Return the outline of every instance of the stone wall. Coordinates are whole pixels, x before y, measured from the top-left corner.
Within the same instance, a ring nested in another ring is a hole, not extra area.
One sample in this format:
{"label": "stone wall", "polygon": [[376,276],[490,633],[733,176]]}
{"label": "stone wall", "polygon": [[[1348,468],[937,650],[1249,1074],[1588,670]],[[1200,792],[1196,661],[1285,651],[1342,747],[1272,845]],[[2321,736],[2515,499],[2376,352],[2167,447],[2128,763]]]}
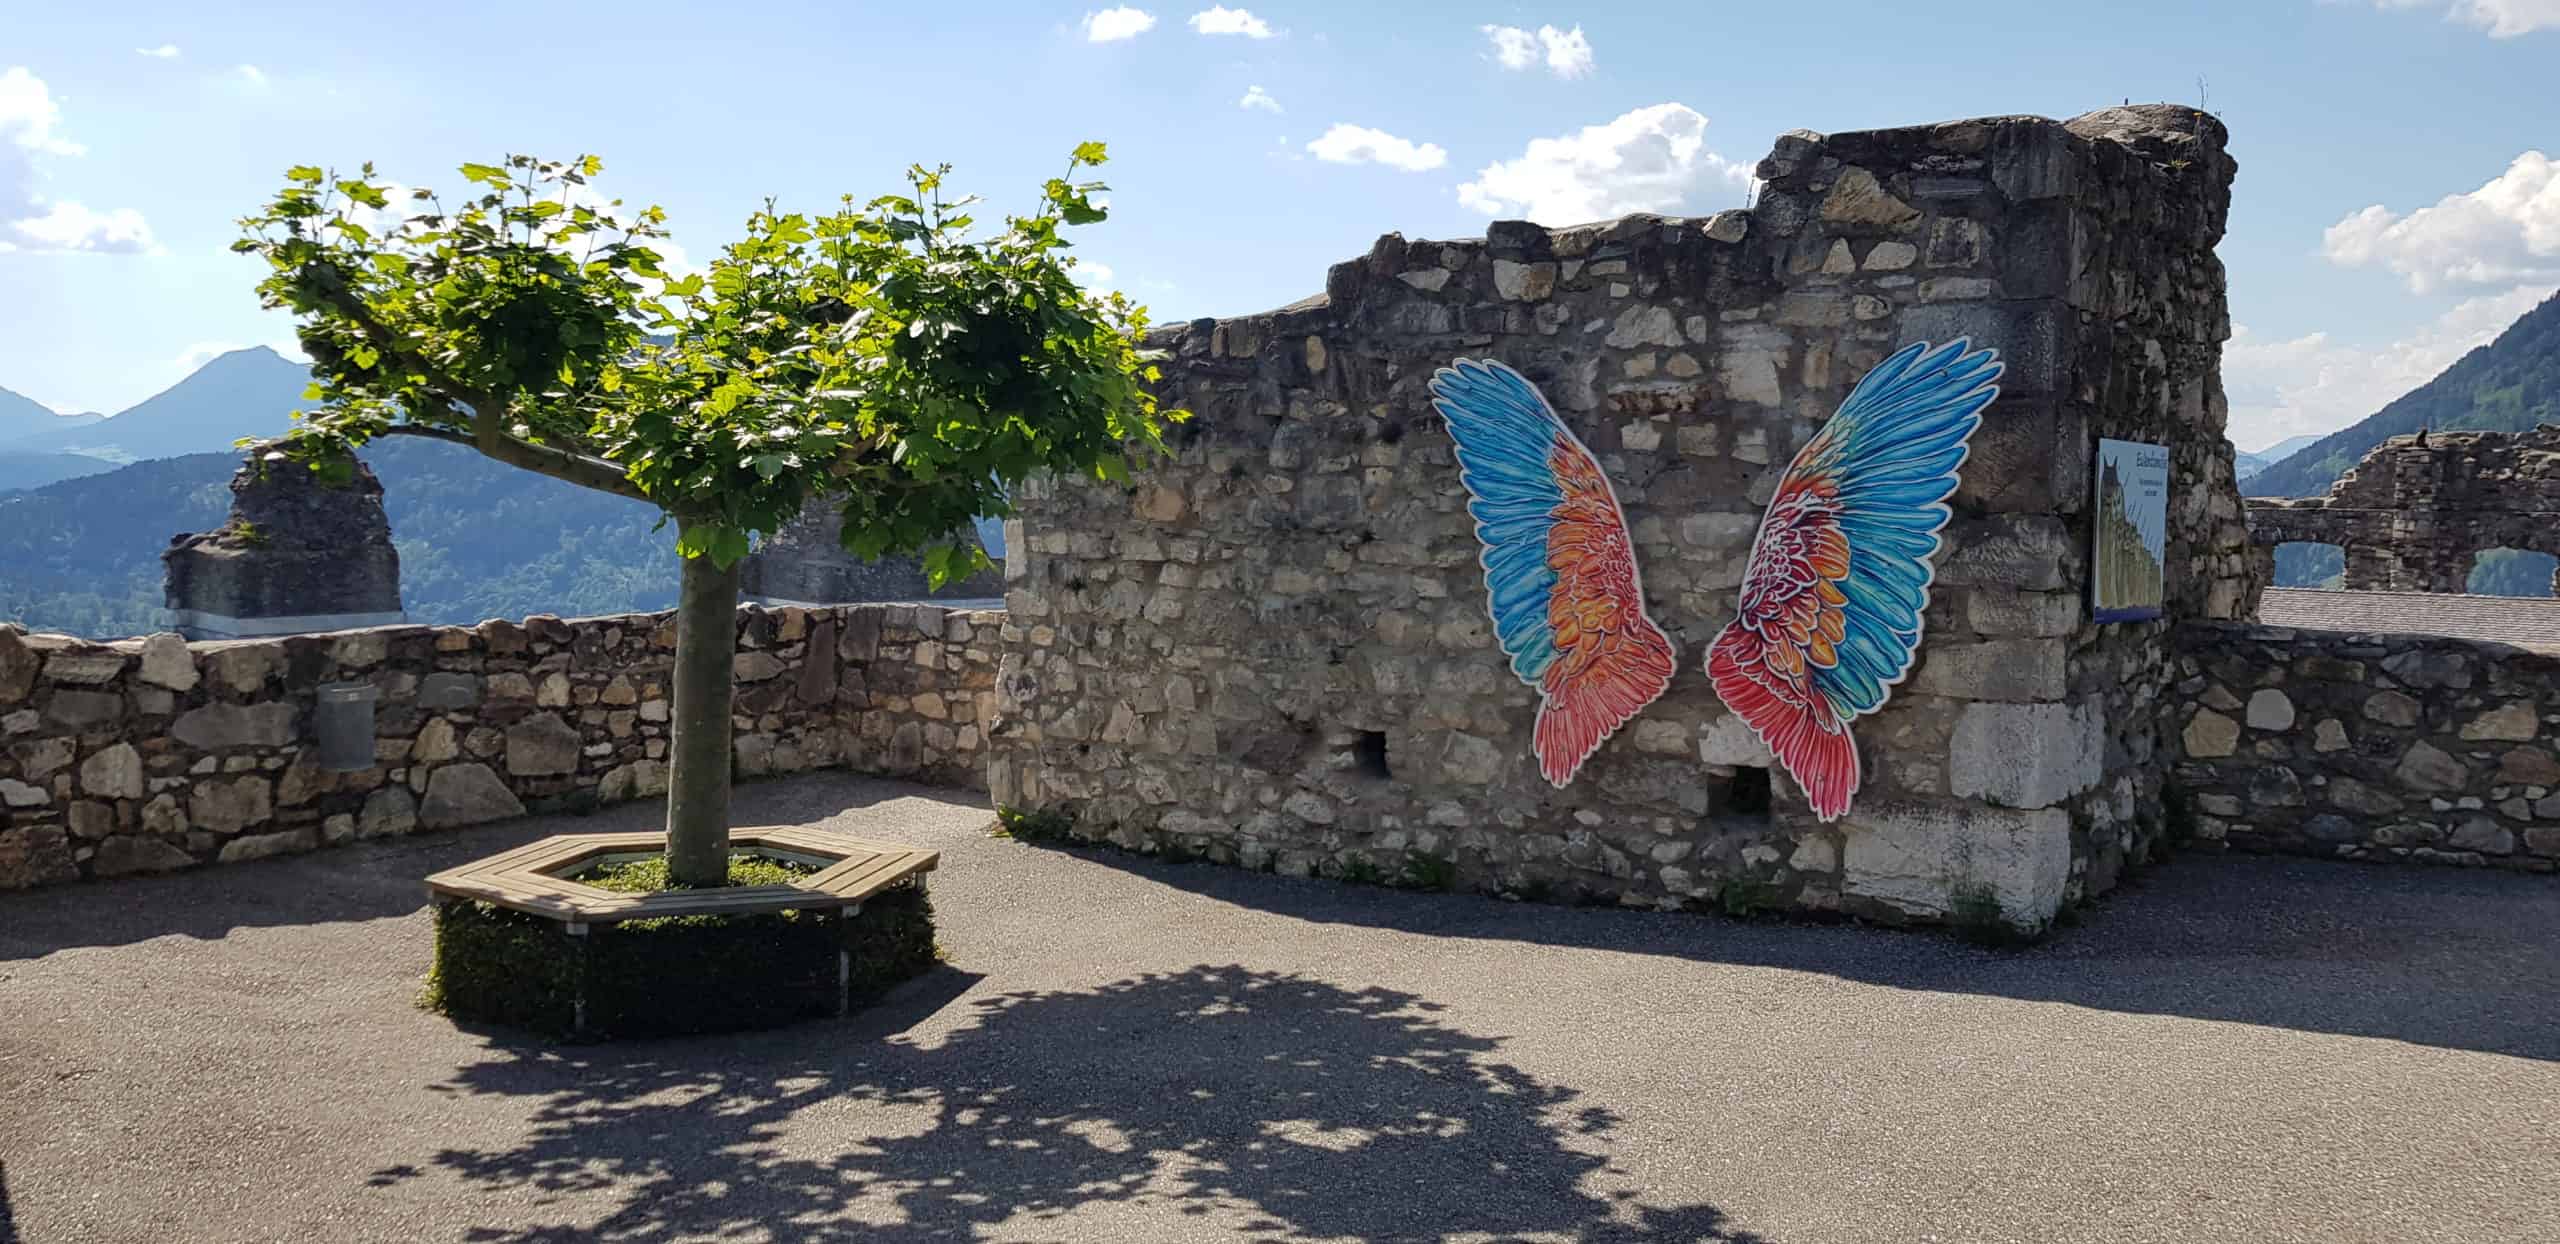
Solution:
{"label": "stone wall", "polygon": [[[549,616],[463,627],[401,627],[195,645],[170,634],[106,644],[0,628],[0,890],[246,859],[343,842],[656,795],[664,790],[673,627],[667,613],[563,621]],[[740,610],[735,765],[742,779],[830,766],[982,788],[982,727],[992,708],[999,614],[910,606]],[[319,686],[354,681],[378,688],[374,767],[345,774],[319,769],[311,722]]]}
{"label": "stone wall", "polygon": [[[2186,108],[2109,109],[2067,124],[2021,117],[1778,141],[1756,207],[1693,220],[1643,216],[1563,230],[1502,221],[1484,239],[1419,243],[1393,235],[1328,274],[1325,294],[1280,311],[1164,330],[1165,398],[1198,414],[1175,432],[1179,453],[1120,486],[1061,480],[1026,488],[1008,536],[1010,627],[990,783],[999,803],[1074,811],[1082,834],[1298,873],[1428,877],[1467,886],[1652,905],[1768,905],[1934,920],[1987,897],[2011,923],[2039,926],[2064,901],[2104,888],[2157,840],[2169,623],[2095,627],[2083,592],[2096,438],[2162,441],[2175,449],[2168,573],[2176,616],[2247,617],[2256,594],[2223,425],[2218,349],[2227,332],[2218,242],[2233,172],[2219,123]],[[1865,371],[1905,342],[1963,337],[1999,349],[2008,367],[1955,500],[1921,661],[1889,707],[1857,725],[1869,778],[1847,820],[1818,824],[1768,756],[1716,698],[1701,669],[1706,644],[1728,619],[1761,510],[1786,464]],[[1499,358],[1531,377],[1603,462],[1627,511],[1650,607],[1683,654],[1673,689],[1606,745],[1568,789],[1546,787],[1528,756],[1535,695],[1511,676],[1488,630],[1476,547],[1449,441],[1424,388],[1433,370],[1460,356]]]}
{"label": "stone wall", "polygon": [[[2246,514],[2257,557],[2271,570],[2274,546],[2296,540],[2334,544],[2343,548],[2345,589],[2448,593],[2465,593],[2479,551],[2504,547],[2560,555],[2560,426],[2547,425],[2523,432],[2436,432],[2389,438],[2341,476],[2322,498],[2249,498]],[[2560,574],[2555,574],[2554,593],[2560,595]]]}
{"label": "stone wall", "polygon": [[351,479],[334,486],[303,464],[268,456],[276,450],[254,447],[229,484],[234,500],[225,524],[211,532],[177,535],[163,553],[165,602],[174,628],[189,639],[227,639],[382,626],[406,621],[401,605],[399,563],[382,500],[383,488],[368,465],[355,460]]}
{"label": "stone wall", "polygon": [[2176,778],[2199,840],[2236,848],[2366,860],[2411,860],[2560,872],[2560,656],[2442,637],[2345,633],[2219,623],[2187,626],[2177,692],[2189,707],[2179,731]]}

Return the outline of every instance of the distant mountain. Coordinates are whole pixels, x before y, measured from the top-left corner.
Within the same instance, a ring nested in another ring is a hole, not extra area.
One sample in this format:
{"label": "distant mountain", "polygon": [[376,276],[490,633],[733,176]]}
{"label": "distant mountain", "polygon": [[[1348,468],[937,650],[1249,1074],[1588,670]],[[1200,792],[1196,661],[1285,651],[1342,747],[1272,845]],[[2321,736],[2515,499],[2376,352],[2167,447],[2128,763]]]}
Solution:
{"label": "distant mountain", "polygon": [[2318,433],[2291,437],[2258,451],[2235,451],[2235,464],[2237,479],[2245,481],[2285,458],[2320,439]]}
{"label": "distant mountain", "polygon": [[6,389],[0,389],[0,451],[22,449],[15,442],[47,433],[72,429],[100,422],[102,416],[91,414],[62,415],[39,403]]}
{"label": "distant mountain", "polygon": [[264,346],[220,354],[172,387],[112,417],[71,428],[53,428],[0,447],[15,452],[82,453],[121,462],[230,450],[241,436],[275,436],[291,428],[290,414],[304,404],[302,395],[310,380],[307,367],[287,360]]}
{"label": "distant mountain", "polygon": [[2343,430],[2320,439],[2249,478],[2249,493],[2263,496],[2308,496],[2322,494],[2340,475],[2386,439],[2424,429],[2524,431],[2544,422],[2560,423],[2560,292],[2555,294],[2517,320],[2488,345],[2474,349],[2434,379],[2383,407],[2379,412]]}
{"label": "distant mountain", "polygon": [[108,460],[75,453],[16,453],[0,448],[0,494],[11,490],[38,487],[60,481],[114,470],[118,464]]}

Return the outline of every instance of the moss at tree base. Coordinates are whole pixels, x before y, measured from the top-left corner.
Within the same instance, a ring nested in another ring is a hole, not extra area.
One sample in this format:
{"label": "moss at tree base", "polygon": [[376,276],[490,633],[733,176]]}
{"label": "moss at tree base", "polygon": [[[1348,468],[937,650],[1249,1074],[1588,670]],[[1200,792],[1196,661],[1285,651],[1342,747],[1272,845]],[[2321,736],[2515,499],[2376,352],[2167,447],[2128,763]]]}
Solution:
{"label": "moss at tree base", "polygon": [[921,885],[873,895],[849,918],[826,912],[677,917],[592,926],[586,935],[572,937],[561,922],[483,903],[449,902],[437,907],[435,957],[423,1002],[458,1021],[504,1025],[558,1038],[599,1040],[761,1029],[838,1013],[839,1002],[856,1007],[932,967],[935,960],[931,905]]}

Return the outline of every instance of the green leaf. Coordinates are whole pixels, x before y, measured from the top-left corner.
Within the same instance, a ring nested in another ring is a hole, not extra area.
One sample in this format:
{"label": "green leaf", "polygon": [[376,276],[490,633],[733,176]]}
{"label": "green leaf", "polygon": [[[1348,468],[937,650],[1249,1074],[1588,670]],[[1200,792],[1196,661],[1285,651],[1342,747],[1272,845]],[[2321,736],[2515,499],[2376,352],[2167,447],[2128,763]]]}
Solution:
{"label": "green leaf", "polygon": [[324,179],[325,173],[320,167],[306,165],[297,165],[289,168],[285,175],[288,181],[308,185],[317,185]]}
{"label": "green leaf", "polygon": [[1107,162],[1107,149],[1105,143],[1098,141],[1089,141],[1078,144],[1073,150],[1072,157],[1075,163],[1085,165],[1099,165]]}

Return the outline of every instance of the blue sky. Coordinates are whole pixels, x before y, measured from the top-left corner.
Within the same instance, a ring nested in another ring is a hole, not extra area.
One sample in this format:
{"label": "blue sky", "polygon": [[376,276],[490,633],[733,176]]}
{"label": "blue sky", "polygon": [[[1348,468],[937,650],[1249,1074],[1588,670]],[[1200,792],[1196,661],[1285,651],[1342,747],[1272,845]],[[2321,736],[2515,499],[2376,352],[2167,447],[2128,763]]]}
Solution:
{"label": "blue sky", "polygon": [[2432,374],[2560,284],[2560,0],[2161,0],[2141,5],[1990,0],[1951,10],[1892,3],[1310,3],[729,3],[257,3],[254,22],[227,4],[0,0],[0,384],[60,409],[119,409],[175,381],[211,350],[290,340],[290,325],[254,306],[255,262],[226,253],[233,226],[294,163],[377,164],[400,182],[450,186],[455,165],[508,152],[603,155],[607,193],[665,205],[684,249],[707,255],[766,194],[812,208],[893,187],[907,162],[954,162],[962,187],[1017,205],[1084,138],[1109,142],[1115,219],[1089,233],[1083,253],[1164,319],[1264,310],[1319,290],[1326,265],[1364,252],[1376,235],[1474,236],[1494,212],[1558,222],[1631,210],[1696,211],[1739,205],[1745,172],[1786,129],[1833,131],[1999,113],[2073,114],[2126,100],[2203,100],[2230,124],[2241,169],[2225,256],[2238,332],[2225,363],[2242,447],[2349,423]]}

